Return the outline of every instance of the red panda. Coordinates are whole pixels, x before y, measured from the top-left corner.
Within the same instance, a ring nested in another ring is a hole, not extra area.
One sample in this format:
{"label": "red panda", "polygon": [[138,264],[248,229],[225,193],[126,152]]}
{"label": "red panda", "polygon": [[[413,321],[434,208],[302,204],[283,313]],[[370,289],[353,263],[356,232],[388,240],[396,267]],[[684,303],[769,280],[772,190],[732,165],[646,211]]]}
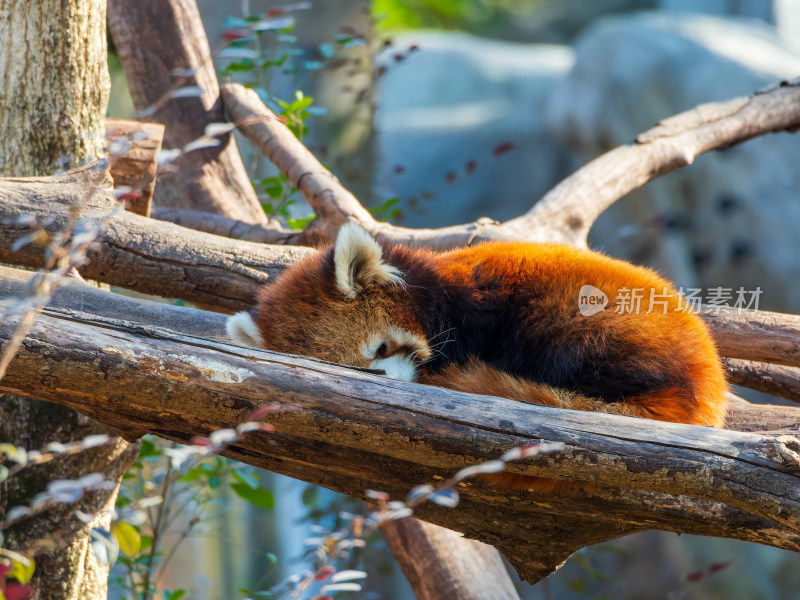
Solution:
{"label": "red panda", "polygon": [[[439,253],[396,245],[380,244],[361,227],[351,222],[339,231],[335,244],[297,263],[261,290],[255,310],[231,316],[227,324],[228,334],[238,342],[281,352],[307,355],[338,363],[384,370],[388,377],[564,408],[601,411],[661,420],[720,427],[724,422],[726,379],[712,338],[702,320],[683,305],[681,296],[669,283],[651,270],[593,252],[558,244],[494,242]],[[598,304],[581,310],[587,289]]]}

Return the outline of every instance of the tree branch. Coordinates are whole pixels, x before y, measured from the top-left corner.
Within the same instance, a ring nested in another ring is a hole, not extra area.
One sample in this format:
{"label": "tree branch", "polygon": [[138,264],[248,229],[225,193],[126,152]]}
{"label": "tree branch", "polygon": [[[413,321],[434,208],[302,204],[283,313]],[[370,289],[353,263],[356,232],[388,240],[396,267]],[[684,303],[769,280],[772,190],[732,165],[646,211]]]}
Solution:
{"label": "tree branch", "polygon": [[[272,246],[231,240],[125,212],[108,220],[87,262],[80,270],[82,276],[144,293],[183,299],[199,306],[230,312],[250,308],[260,285],[312,250],[300,247]],[[32,243],[16,251],[11,250],[12,243],[30,232],[29,226],[20,224],[20,217],[34,215],[41,222],[49,221],[46,229],[53,234],[63,231],[72,210],[78,210],[81,218],[105,219],[116,204],[105,169],[106,163],[100,161],[58,177],[0,179],[0,262],[40,268],[44,265],[44,249]]]}
{"label": "tree branch", "polygon": [[589,230],[599,215],[620,198],[650,181],[677,168],[689,165],[701,154],[716,149],[725,148],[768,133],[794,130],[800,126],[800,80],[793,80],[749,96],[718,103],[705,104],[665,120],[654,128],[639,135],[634,143],[619,147],[590,162],[556,186],[525,214],[501,224],[485,218],[470,224],[428,230],[413,230],[375,222],[370,215],[364,215],[360,205],[260,101],[254,92],[235,84],[222,86],[223,101],[233,121],[240,125],[242,132],[288,177],[304,184],[301,191],[322,220],[314,223],[314,233],[328,238],[340,223],[350,218],[358,220],[365,228],[391,242],[445,249],[497,239],[562,242],[584,247]]}
{"label": "tree branch", "polygon": [[[252,308],[257,291],[263,283],[312,250],[294,246],[274,246],[232,240],[128,213],[124,213],[109,221],[81,273],[86,277],[145,293],[186,300],[200,306],[227,312]],[[62,230],[73,206],[78,206],[81,216],[102,218],[109,214],[116,201],[110,189],[104,162],[97,162],[61,176],[37,178],[0,178],[0,262],[40,268],[44,263],[42,247],[31,244],[17,251],[11,251],[12,243],[30,232],[28,226],[19,224],[19,217],[33,214],[39,221],[51,220],[48,230],[54,233]],[[722,355],[727,357],[800,367],[800,317],[777,313],[720,307],[703,307],[701,315],[710,327]],[[221,223],[212,217],[208,222]]]}
{"label": "tree branch", "polygon": [[125,195],[126,209],[143,216],[150,216],[152,198],[155,185],[156,173],[158,165],[157,156],[160,150],[164,133],[164,126],[156,123],[143,123],[118,119],[106,118],[106,138],[109,148],[110,170],[116,187],[126,186],[131,188],[131,192]]}
{"label": "tree branch", "polygon": [[[459,489],[463,500],[456,511],[424,504],[417,516],[500,547],[525,577],[535,581],[549,573],[578,548],[640,529],[653,528],[751,540],[793,550],[800,550],[800,486],[797,436],[783,433],[745,433],[666,423],[655,429],[650,421],[598,413],[578,413],[395,381],[311,359],[286,356],[83,313],[48,309],[27,339],[1,385],[5,389],[68,405],[132,437],[147,431],[180,442],[240,423],[253,408],[273,400],[284,407],[269,418],[278,431],[275,435],[249,437],[228,452],[231,457],[359,497],[370,486],[402,498],[412,486],[452,474],[455,469],[494,457],[512,447],[541,440],[562,441],[568,450],[557,455],[543,455],[508,468],[517,473],[594,483],[592,490],[562,495],[499,491],[483,481],[471,481]],[[0,340],[10,339],[16,323],[13,318],[0,323]],[[800,409],[778,407],[784,423],[800,418]],[[140,301],[138,316],[150,322],[163,322],[163,315],[147,315],[146,302]],[[201,315],[205,326],[222,315]]]}
{"label": "tree branch", "polygon": [[229,238],[263,244],[294,245],[299,245],[302,232],[270,226],[248,223],[213,213],[195,210],[161,207],[153,207],[150,216],[156,219],[169,222],[191,229]]}
{"label": "tree branch", "polygon": [[800,403],[800,369],[767,363],[725,358],[723,361],[727,370],[730,383],[746,387]]}
{"label": "tree branch", "polygon": [[[225,121],[210,49],[195,0],[113,0],[108,3],[108,25],[127,77],[134,105],[140,114],[150,120],[165,124],[164,147],[180,148],[202,136],[208,124]],[[185,153],[176,160],[174,173],[160,175],[155,199],[159,204],[210,211],[250,223],[266,224],[267,220],[253,189],[232,135],[220,136],[221,146]],[[170,99],[170,94],[180,87],[199,87],[202,93],[191,96]]]}

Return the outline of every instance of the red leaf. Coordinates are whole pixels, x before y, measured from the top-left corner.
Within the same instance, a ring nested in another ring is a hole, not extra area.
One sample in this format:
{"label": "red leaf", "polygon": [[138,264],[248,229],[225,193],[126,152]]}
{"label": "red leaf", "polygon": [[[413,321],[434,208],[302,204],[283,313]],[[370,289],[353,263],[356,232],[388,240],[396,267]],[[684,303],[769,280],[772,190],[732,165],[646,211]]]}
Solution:
{"label": "red leaf", "polygon": [[493,153],[495,156],[499,156],[515,148],[514,144],[510,142],[505,142],[500,144],[494,148]]}
{"label": "red leaf", "polygon": [[274,8],[270,8],[267,12],[267,17],[271,17],[280,16],[286,14],[286,9],[282,7],[272,7]]}
{"label": "red leaf", "polygon": [[400,174],[404,172],[405,171],[405,167],[401,165],[397,165],[393,168],[393,172],[396,174]]}
{"label": "red leaf", "polygon": [[9,583],[5,591],[5,596],[6,600],[29,600],[33,596],[35,591],[32,587],[15,583]]}
{"label": "red leaf", "polygon": [[696,583],[700,581],[704,578],[704,573],[700,571],[697,572],[689,574],[686,578],[687,582],[694,583]]}
{"label": "red leaf", "polygon": [[220,35],[223,40],[229,41],[233,41],[242,39],[246,38],[252,34],[249,28],[230,28],[222,31]]}
{"label": "red leaf", "polygon": [[144,193],[140,190],[133,190],[133,191],[121,194],[116,199],[122,202],[129,202],[141,198]]}
{"label": "red leaf", "polygon": [[466,170],[467,174],[471,174],[472,173],[476,170],[477,166],[477,162],[474,160],[469,160],[466,165]]}
{"label": "red leaf", "polygon": [[446,180],[448,183],[452,183],[456,178],[456,173],[451,171],[449,171],[446,175]]}
{"label": "red leaf", "polygon": [[732,561],[728,560],[729,561],[725,561],[714,563],[708,568],[708,574],[712,574],[725,569],[731,565]]}
{"label": "red leaf", "polygon": [[332,575],[337,571],[333,566],[328,565],[320,569],[315,575],[315,580],[320,582],[328,579]]}
{"label": "red leaf", "polygon": [[253,410],[248,416],[246,420],[249,421],[257,421],[261,419],[275,411],[279,406],[279,404],[275,402],[263,405]]}

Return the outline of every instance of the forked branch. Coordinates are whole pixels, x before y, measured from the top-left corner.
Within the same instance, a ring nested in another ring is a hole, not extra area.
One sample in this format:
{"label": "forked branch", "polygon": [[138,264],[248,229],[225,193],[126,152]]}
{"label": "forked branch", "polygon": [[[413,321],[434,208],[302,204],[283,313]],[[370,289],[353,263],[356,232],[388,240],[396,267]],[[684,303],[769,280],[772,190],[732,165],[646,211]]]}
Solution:
{"label": "forked branch", "polygon": [[633,143],[619,147],[595,159],[568,177],[549,192],[525,214],[501,224],[486,218],[473,223],[436,229],[406,229],[375,221],[360,205],[263,104],[254,92],[236,84],[222,85],[223,100],[230,116],[241,128],[242,132],[297,186],[319,215],[314,224],[314,233],[329,237],[345,219],[357,219],[367,229],[393,242],[444,249],[495,239],[562,242],[585,247],[587,234],[597,218],[614,202],[650,181],[675,169],[689,165],[701,154],[716,149],[725,148],[768,133],[796,130],[800,125],[800,80],[793,80],[751,95],[722,102],[705,104],[665,120],[652,129],[640,134]]}

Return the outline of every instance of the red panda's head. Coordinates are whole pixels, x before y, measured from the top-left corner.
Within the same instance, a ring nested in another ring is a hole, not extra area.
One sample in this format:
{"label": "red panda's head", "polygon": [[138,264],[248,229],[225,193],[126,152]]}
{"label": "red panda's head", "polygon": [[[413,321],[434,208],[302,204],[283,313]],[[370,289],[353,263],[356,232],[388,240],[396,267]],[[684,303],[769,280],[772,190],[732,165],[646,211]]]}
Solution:
{"label": "red panda's head", "polygon": [[262,288],[254,315],[243,311],[229,318],[227,325],[228,334],[237,342],[280,352],[305,355],[343,364],[384,370],[389,377],[410,381],[415,378],[417,368],[431,356],[431,349],[415,314],[413,301],[405,288],[403,273],[385,261],[382,247],[360,226],[350,222],[341,228],[334,246],[302,260],[285,271],[277,281]]}

